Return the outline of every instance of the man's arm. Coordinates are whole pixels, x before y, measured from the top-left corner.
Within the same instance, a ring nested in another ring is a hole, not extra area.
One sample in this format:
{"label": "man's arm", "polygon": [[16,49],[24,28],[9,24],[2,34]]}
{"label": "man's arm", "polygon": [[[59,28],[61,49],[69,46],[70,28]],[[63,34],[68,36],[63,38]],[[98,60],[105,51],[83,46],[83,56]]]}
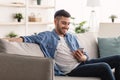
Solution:
{"label": "man's arm", "polygon": [[24,42],[23,38],[19,37],[20,38],[3,38],[3,39],[13,42]]}

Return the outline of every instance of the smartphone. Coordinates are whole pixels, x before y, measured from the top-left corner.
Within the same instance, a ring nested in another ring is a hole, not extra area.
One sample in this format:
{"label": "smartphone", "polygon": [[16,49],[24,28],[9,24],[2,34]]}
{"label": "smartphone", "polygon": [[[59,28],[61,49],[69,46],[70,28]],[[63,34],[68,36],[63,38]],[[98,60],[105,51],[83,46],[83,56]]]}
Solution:
{"label": "smartphone", "polygon": [[83,52],[84,48],[79,48],[79,49],[83,54],[84,50]]}

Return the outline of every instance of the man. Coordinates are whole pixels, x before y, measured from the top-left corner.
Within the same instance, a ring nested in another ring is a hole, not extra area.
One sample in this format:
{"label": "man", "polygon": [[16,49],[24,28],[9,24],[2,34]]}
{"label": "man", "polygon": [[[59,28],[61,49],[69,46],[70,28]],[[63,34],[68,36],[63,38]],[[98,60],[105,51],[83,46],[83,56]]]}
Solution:
{"label": "man", "polygon": [[[37,35],[27,36],[23,36],[19,38],[12,38],[8,40],[11,41],[15,41],[22,42],[35,43],[39,45],[45,56],[46,57],[53,58],[55,61],[54,69],[55,71],[55,75],[63,75],[83,77],[99,77],[103,80],[120,80],[120,56],[117,56],[119,55],[104,58],[100,58],[96,59],[88,60],[88,56],[87,56],[86,52],[84,52],[82,47],[79,45],[77,40],[76,37],[71,34],[67,32],[69,28],[70,24],[70,18],[71,16],[67,11],[63,10],[59,10],[55,13],[54,18],[55,29],[52,31],[50,31],[42,32]],[[111,68],[115,68],[115,77],[111,70]]]}

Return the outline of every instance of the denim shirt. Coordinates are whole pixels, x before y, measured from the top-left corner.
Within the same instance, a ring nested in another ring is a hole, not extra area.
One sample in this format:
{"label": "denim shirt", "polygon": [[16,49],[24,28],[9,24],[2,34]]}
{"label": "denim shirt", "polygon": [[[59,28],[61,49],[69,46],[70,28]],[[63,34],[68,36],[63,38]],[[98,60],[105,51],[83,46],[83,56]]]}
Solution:
{"label": "denim shirt", "polygon": [[[26,36],[22,36],[22,37],[25,43],[26,42],[31,43],[35,43],[39,45],[45,57],[52,58],[54,59],[54,57],[57,45],[58,45],[58,40],[60,40],[60,39],[56,32],[55,31],[55,30],[51,31],[42,32],[37,35]],[[65,38],[66,41],[71,51],[74,51],[80,48],[80,47],[77,40],[75,36],[71,35],[70,33],[66,33]],[[55,75],[63,75],[65,74],[61,71],[60,70],[58,65],[56,63],[54,66]],[[86,53],[85,54],[86,56]]]}

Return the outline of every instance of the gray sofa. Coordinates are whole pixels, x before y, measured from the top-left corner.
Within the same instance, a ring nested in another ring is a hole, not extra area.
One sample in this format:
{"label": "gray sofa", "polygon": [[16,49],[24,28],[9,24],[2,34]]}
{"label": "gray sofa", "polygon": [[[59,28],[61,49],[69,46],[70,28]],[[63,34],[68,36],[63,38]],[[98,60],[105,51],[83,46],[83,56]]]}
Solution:
{"label": "gray sofa", "polygon": [[[0,80],[100,80],[100,78],[90,77],[78,77],[60,76],[54,76],[53,65],[53,60],[48,58],[44,58],[43,54],[40,49],[38,45],[37,44],[29,43],[22,43],[10,42],[3,40],[0,39],[0,75]],[[89,32],[88,33],[78,34],[77,36],[80,43],[85,49],[89,54],[90,59],[93,58],[97,58],[98,56],[98,50],[96,38],[93,33]]]}

